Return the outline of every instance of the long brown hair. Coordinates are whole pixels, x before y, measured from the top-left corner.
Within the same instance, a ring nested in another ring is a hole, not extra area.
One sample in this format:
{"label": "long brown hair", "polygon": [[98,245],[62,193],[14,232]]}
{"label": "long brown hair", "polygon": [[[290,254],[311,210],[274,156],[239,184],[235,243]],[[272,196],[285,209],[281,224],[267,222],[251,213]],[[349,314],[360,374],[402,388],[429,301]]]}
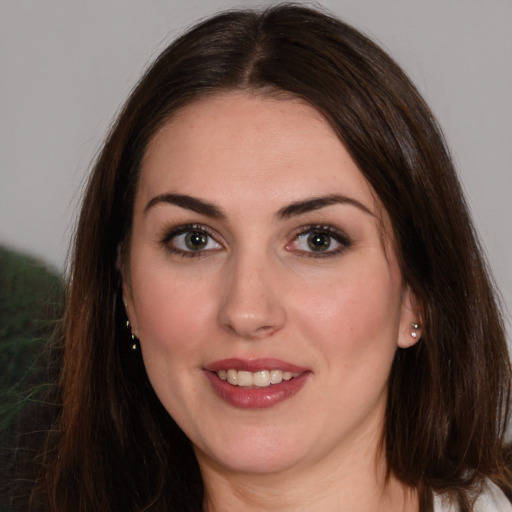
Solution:
{"label": "long brown hair", "polygon": [[422,340],[410,349],[397,351],[389,380],[389,396],[383,437],[389,470],[407,485],[418,489],[424,506],[434,491],[449,491],[468,510],[472,491],[485,476],[506,488],[510,483],[505,466],[503,440],[510,390],[510,368],[503,326],[494,293],[453,166],[438,126],[418,92],[391,58],[355,29],[324,13],[294,5],[282,5],[261,12],[236,11],[219,14],[192,29],[165,50],[140,81],[114,125],[90,176],[74,241],[66,314],[61,329],[63,359],[57,391],[58,412],[41,456],[40,474],[31,496],[32,509],[58,511],[200,511],[204,494],[201,478],[189,441],[162,407],[149,384],[140,356],[132,353],[121,296],[118,263],[131,229],[133,201],[142,157],[152,135],[180,107],[219,90],[250,90],[268,94],[283,91],[311,103],[326,117],[380,199],[392,222],[402,274],[422,304]]}

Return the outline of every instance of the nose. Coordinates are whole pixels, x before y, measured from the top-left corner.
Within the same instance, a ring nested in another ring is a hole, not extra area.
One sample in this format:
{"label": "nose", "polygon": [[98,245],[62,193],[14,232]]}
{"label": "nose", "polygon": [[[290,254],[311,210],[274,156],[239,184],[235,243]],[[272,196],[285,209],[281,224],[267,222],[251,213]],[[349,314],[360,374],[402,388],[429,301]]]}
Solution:
{"label": "nose", "polygon": [[271,262],[262,258],[238,257],[229,267],[226,271],[218,314],[218,320],[221,326],[230,333],[246,340],[256,340],[272,336],[285,325],[286,317],[284,290],[281,286],[278,269],[273,266]]}

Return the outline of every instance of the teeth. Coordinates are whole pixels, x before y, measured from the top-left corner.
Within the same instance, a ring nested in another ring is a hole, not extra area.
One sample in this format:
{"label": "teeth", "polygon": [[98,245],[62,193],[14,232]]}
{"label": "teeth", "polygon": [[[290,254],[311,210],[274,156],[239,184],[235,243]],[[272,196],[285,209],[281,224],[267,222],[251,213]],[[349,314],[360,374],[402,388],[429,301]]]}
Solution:
{"label": "teeth", "polygon": [[232,369],[227,370],[219,370],[217,374],[219,378],[235,386],[248,387],[266,387],[272,384],[280,384],[283,380],[287,381],[300,375],[299,373],[277,370],[262,370],[257,372],[239,371]]}
{"label": "teeth", "polygon": [[277,384],[281,382],[282,380],[283,372],[279,370],[272,370],[270,373],[270,384]]}
{"label": "teeth", "polygon": [[235,385],[239,384],[238,383],[238,372],[235,370],[228,370],[227,373],[227,380],[230,384]]}
{"label": "teeth", "polygon": [[270,385],[270,372],[266,370],[262,371],[256,372],[252,374],[252,383],[254,386],[261,387],[265,387]]}
{"label": "teeth", "polygon": [[237,385],[240,386],[244,387],[248,387],[253,385],[253,377],[251,373],[246,371],[238,371]]}

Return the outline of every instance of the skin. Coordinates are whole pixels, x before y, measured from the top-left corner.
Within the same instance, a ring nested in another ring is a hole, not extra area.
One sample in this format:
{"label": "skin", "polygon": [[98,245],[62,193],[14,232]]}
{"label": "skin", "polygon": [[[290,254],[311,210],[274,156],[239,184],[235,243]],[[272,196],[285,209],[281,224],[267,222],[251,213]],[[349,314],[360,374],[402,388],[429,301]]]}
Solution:
{"label": "skin", "polygon": [[[206,487],[206,510],[306,510],[357,511],[417,510],[417,496],[392,477],[388,478],[381,444],[388,376],[396,349],[412,346],[411,324],[419,319],[414,296],[402,279],[387,218],[371,188],[328,123],[314,108],[297,99],[274,99],[241,91],[214,95],[185,107],[160,129],[147,148],[134,205],[134,220],[128,259],[124,267],[124,297],[133,332],[139,339],[148,376],[159,398],[193,443]],[[251,360],[272,357],[308,369],[305,385],[292,397],[266,409],[242,409],[225,402],[214,391],[203,369],[212,362],[228,358]],[[223,211],[221,217],[162,200],[162,194],[190,195]],[[283,208],[295,203],[335,194],[350,200],[283,216]],[[205,249],[191,251],[185,243],[185,234],[175,228],[192,224],[195,230],[207,230]],[[317,232],[328,249],[314,251],[308,243],[310,232]]]}

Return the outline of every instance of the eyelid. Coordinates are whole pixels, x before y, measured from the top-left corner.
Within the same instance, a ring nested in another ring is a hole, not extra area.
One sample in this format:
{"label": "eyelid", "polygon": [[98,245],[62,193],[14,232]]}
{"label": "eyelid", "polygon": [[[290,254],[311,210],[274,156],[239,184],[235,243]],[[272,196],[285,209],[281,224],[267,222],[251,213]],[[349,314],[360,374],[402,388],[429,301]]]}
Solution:
{"label": "eyelid", "polygon": [[159,239],[163,242],[167,241],[173,237],[180,234],[190,231],[200,231],[206,233],[214,238],[216,237],[216,233],[212,229],[207,226],[203,224],[193,223],[188,224],[180,224],[173,226],[164,226],[159,237]]}
{"label": "eyelid", "polygon": [[200,232],[204,233],[218,244],[223,247],[223,243],[219,239],[221,238],[214,230],[207,226],[202,224],[193,223],[191,224],[182,224],[172,227],[164,227],[161,231],[161,233],[158,239],[159,244],[163,246],[172,253],[180,255],[183,257],[196,257],[205,256],[213,251],[212,249],[200,250],[195,251],[193,250],[187,251],[174,247],[169,243],[177,236],[190,232]]}
{"label": "eyelid", "polygon": [[[286,246],[287,250],[295,252],[301,256],[317,258],[335,256],[347,250],[352,244],[351,239],[347,236],[345,232],[338,228],[327,224],[310,224],[301,226],[293,231],[291,235],[291,240]],[[215,230],[203,224],[193,223],[188,224],[182,224],[170,227],[166,226],[161,231],[158,242],[170,252],[185,257],[197,257],[206,256],[220,249],[221,248],[210,249],[184,250],[169,243],[177,236],[187,233],[196,231],[204,233],[222,248],[224,245],[222,238]],[[324,251],[302,250],[292,247],[300,237],[315,232],[327,235],[336,241],[339,246],[333,249],[329,249]]]}
{"label": "eyelid", "polygon": [[296,242],[298,238],[313,232],[324,233],[333,238],[339,245],[337,248],[330,250],[316,252],[312,250],[311,251],[295,250],[301,256],[317,258],[335,256],[342,253],[352,245],[352,241],[345,232],[331,225],[325,224],[310,224],[312,225],[301,226],[294,231],[292,241],[286,246],[288,247]]}

